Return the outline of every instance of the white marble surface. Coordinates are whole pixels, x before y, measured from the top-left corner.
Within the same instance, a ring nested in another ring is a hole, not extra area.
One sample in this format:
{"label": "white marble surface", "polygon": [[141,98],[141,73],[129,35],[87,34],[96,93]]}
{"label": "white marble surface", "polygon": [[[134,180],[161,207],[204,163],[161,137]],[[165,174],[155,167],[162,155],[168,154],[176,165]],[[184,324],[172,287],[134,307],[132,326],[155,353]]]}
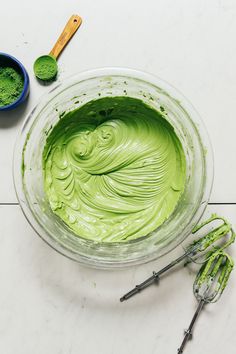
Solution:
{"label": "white marble surface", "polygon": [[[76,354],[81,352],[85,354],[99,353],[108,354],[124,354],[133,353],[142,354],[175,353],[183,336],[183,330],[187,327],[197,303],[192,293],[192,285],[195,274],[188,267],[169,274],[162,280],[160,285],[155,285],[126,302],[120,303],[118,298],[132,286],[141,281],[181,252],[181,247],[166,257],[152,263],[122,271],[110,272],[85,268],[59,255],[36,236],[22,215],[19,206],[0,206],[0,233],[1,237],[0,260],[0,277],[1,281],[0,304],[1,311],[0,322],[0,353],[9,354],[39,354],[44,353],[61,354]],[[227,348],[228,353],[233,353],[236,345],[236,338],[234,334],[236,322],[235,315],[235,306],[236,284],[234,271],[229,286],[218,303],[207,306],[198,321],[194,333],[194,340],[187,345],[186,353],[199,354],[199,353],[220,354]],[[208,214],[214,210],[235,221],[236,206],[221,206],[208,207]],[[236,256],[236,251],[230,252]]]}
{"label": "white marble surface", "polygon": [[[77,11],[83,17],[84,23],[60,58],[59,81],[76,72],[100,66],[125,66],[148,71],[169,81],[186,95],[200,113],[209,131],[215,153],[215,179],[211,202],[222,204],[208,206],[207,213],[216,211],[235,222],[236,208],[236,170],[235,157],[236,145],[235,132],[236,48],[235,44],[236,22],[236,2],[232,0],[146,0],[104,0],[96,1],[88,0],[52,1],[42,0],[38,3],[28,0],[15,1],[10,0],[1,4],[0,39],[1,51],[13,54],[24,63],[29,72],[31,80],[31,93],[27,104],[11,114],[0,113],[0,233],[1,237],[0,260],[1,289],[0,294],[0,354],[38,354],[45,353],[56,354],[95,353],[112,354],[175,353],[196,304],[191,288],[195,273],[188,269],[169,274],[159,287],[154,286],[128,302],[120,304],[118,300],[122,293],[181,252],[180,247],[168,256],[152,263],[124,271],[108,272],[88,269],[64,258],[52,250],[37,237],[27,223],[18,206],[11,204],[16,202],[11,173],[11,164],[14,141],[24,118],[48,88],[37,83],[32,74],[32,62],[38,55],[48,52],[68,17]],[[236,288],[234,272],[229,286],[220,302],[206,308],[196,326],[194,342],[189,343],[186,353],[197,354],[201,353],[216,354],[226,351],[231,354],[236,346],[235,329],[236,324],[235,305]]]}

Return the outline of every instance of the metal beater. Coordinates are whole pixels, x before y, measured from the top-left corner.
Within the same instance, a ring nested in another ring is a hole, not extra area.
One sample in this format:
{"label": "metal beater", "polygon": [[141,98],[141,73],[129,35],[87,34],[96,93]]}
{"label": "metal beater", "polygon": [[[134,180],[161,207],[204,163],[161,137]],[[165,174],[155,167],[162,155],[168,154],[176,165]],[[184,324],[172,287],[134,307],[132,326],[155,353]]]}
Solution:
{"label": "metal beater", "polygon": [[[205,235],[197,240],[193,242],[186,248],[185,253],[170,263],[158,272],[153,272],[153,275],[145,280],[145,281],[137,285],[130,291],[120,298],[121,302],[128,299],[159,280],[159,277],[185,259],[192,261],[195,257],[199,258],[199,256],[206,253],[210,249],[214,251],[218,248],[223,251],[226,248],[232,243],[234,242],[236,235],[232,228],[230,223],[226,219],[215,214],[213,214],[210,218],[195,227],[192,232],[193,234],[197,233],[200,229],[214,221],[218,220],[222,222],[219,226],[216,227]],[[216,245],[222,240],[224,241],[223,245]],[[228,234],[229,236],[228,240],[224,239]]]}
{"label": "metal beater", "polygon": [[198,273],[194,283],[193,290],[195,296],[199,303],[195,313],[190,324],[188,328],[185,332],[185,336],[179,349],[178,350],[178,354],[182,354],[186,345],[188,341],[192,336],[193,327],[205,304],[215,302],[220,298],[228,282],[230,274],[233,269],[234,263],[231,257],[226,253],[222,250],[217,250],[219,251],[214,251],[208,254],[208,261],[202,265]]}

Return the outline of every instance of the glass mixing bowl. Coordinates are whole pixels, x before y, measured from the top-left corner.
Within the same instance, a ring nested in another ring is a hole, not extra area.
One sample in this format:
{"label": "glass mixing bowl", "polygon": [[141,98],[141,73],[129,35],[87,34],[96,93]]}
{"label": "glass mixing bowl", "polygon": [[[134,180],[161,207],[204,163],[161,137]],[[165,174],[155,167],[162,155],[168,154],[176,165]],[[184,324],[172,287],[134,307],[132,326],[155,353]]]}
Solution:
{"label": "glass mixing bowl", "polygon": [[[142,263],[155,259],[169,252],[179,244],[190,234],[193,227],[201,217],[207,205],[211,190],[213,178],[213,163],[211,146],[204,126],[197,113],[184,96],[167,83],[151,75],[134,70],[121,68],[104,68],[81,73],[56,86],[46,95],[41,99],[39,103],[26,118],[16,143],[14,155],[14,180],[17,196],[21,207],[28,221],[41,238],[60,253],[74,260],[94,267],[113,268]],[[173,213],[163,224],[154,231],[144,237],[131,241],[116,243],[100,243],[78,237],[52,212],[45,194],[43,185],[42,154],[47,135],[63,114],[81,106],[91,100],[109,96],[128,96],[140,99],[156,110],[164,109],[167,114],[166,118],[174,128],[182,144],[186,158],[186,184],[185,189]]]}

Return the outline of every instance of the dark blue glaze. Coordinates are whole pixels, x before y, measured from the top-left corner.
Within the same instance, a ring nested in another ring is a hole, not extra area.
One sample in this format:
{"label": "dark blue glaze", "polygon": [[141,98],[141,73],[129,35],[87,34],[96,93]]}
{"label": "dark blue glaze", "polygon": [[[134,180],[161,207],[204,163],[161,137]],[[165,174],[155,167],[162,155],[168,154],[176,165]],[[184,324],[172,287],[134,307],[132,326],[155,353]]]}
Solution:
{"label": "dark blue glaze", "polygon": [[0,111],[4,111],[11,110],[15,108],[25,101],[29,93],[29,76],[23,64],[14,57],[8,54],[0,52],[0,67],[1,65],[1,61],[3,61],[8,64],[9,64],[10,67],[14,67],[18,69],[18,70],[22,75],[24,79],[24,86],[21,94],[17,100],[9,105],[1,107],[0,106]]}

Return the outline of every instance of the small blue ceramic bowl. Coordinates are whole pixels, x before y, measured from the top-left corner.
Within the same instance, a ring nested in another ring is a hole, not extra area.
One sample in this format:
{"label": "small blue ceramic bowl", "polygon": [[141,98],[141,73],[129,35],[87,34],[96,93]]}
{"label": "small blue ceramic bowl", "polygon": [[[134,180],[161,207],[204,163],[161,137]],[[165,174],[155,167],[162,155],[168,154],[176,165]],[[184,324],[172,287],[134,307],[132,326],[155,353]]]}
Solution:
{"label": "small blue ceramic bowl", "polygon": [[21,94],[18,99],[9,105],[0,107],[0,111],[4,111],[11,110],[15,108],[25,101],[29,93],[29,77],[27,72],[23,64],[14,57],[8,54],[0,52],[0,68],[3,64],[3,66],[8,66],[14,68],[20,73],[21,73],[24,79],[24,86]]}

